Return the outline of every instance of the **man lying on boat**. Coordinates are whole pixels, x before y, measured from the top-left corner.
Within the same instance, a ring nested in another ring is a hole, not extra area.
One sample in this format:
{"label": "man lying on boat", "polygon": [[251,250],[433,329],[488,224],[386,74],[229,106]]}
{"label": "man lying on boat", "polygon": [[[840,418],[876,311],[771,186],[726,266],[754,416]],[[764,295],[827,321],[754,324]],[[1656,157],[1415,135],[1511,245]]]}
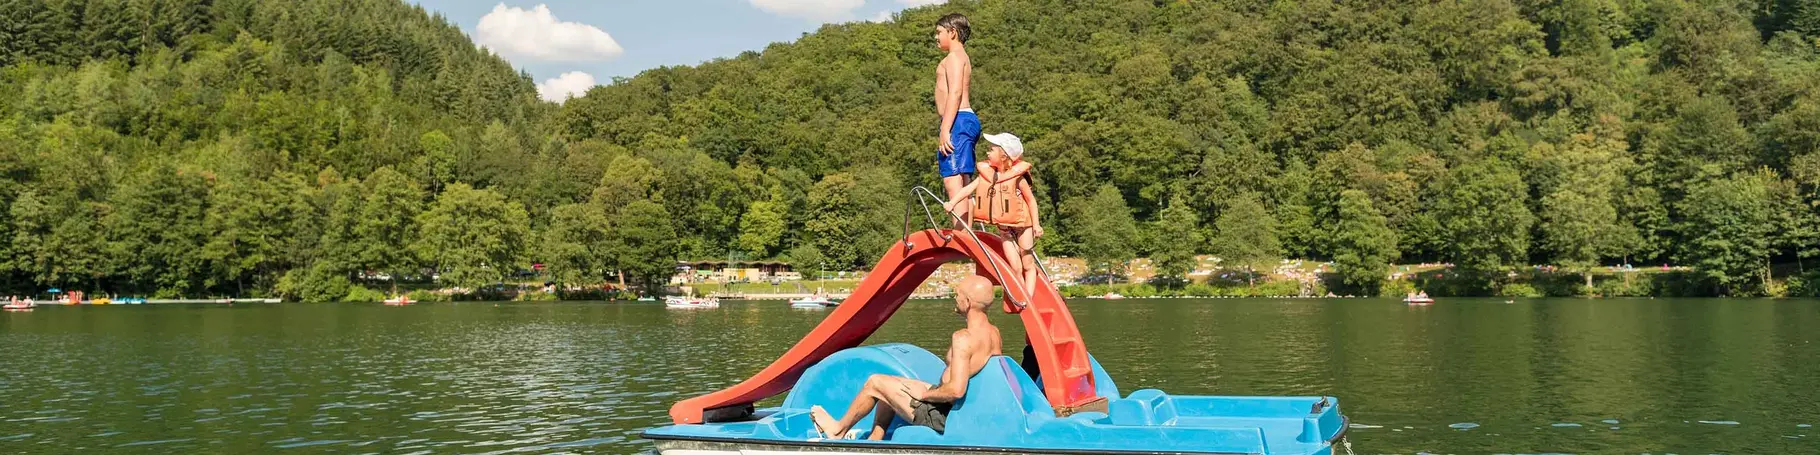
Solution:
{"label": "man lying on boat", "polygon": [[983,368],[991,356],[1000,355],[1001,347],[1000,333],[988,320],[986,309],[994,297],[994,286],[986,277],[971,275],[954,284],[956,303],[954,311],[965,319],[965,328],[954,332],[946,358],[947,366],[942,374],[941,384],[933,385],[911,378],[882,375],[872,375],[850,405],[844,417],[838,420],[820,406],[811,408],[811,414],[818,431],[831,439],[849,439],[853,427],[868,413],[873,413],[874,417],[869,439],[882,440],[888,427],[895,417],[901,417],[912,425],[926,426],[939,433],[944,432],[946,419],[955,402],[966,394],[969,379]]}

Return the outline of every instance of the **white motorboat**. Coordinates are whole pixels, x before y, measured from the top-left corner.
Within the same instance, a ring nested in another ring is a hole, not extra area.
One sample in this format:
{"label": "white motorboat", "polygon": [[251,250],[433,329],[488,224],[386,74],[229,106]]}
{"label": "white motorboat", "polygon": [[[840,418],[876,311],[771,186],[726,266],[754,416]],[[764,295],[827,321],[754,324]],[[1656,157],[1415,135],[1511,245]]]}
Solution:
{"label": "white motorboat", "polygon": [[809,297],[790,300],[791,307],[805,309],[819,309],[832,307],[836,307],[840,303],[819,295]]}
{"label": "white motorboat", "polygon": [[678,297],[673,296],[666,298],[665,303],[667,308],[687,309],[708,308],[717,308],[719,303],[717,298]]}

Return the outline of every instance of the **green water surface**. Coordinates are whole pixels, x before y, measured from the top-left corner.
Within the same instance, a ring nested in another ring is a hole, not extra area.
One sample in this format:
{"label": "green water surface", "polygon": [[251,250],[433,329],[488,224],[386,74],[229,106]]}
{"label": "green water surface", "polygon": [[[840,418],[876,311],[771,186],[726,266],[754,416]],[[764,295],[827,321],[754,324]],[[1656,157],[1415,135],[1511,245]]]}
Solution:
{"label": "green water surface", "polygon": [[[0,315],[0,453],[643,453],[652,447],[637,434],[665,422],[672,402],[738,382],[786,350],[828,312],[790,309],[784,302],[729,302],[714,310],[669,310],[651,303],[457,303],[388,307],[370,304],[272,304],[57,307]],[[1351,438],[1357,453],[1820,453],[1820,343],[1820,302],[1760,300],[1445,300],[1425,309],[1387,300],[1174,300],[1075,301],[1071,305],[1090,349],[1126,392],[1150,387],[1178,394],[1334,395],[1354,422]],[[938,352],[959,322],[944,301],[908,303],[870,342],[908,341]],[[1011,350],[1023,332],[1014,316],[995,314]]]}

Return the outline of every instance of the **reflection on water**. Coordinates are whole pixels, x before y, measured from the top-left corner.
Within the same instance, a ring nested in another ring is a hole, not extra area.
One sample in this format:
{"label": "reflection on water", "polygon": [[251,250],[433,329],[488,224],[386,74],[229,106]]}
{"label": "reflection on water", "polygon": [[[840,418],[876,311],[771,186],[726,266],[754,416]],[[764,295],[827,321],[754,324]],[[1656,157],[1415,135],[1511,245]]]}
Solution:
{"label": "reflection on water", "polygon": [[[301,305],[51,307],[28,313],[0,313],[0,453],[257,453],[295,451],[339,453],[638,453],[651,447],[637,433],[665,421],[670,403],[739,381],[788,348],[827,312],[790,310],[785,303],[728,303],[718,310],[673,311],[654,304],[551,304]],[[1338,395],[1354,421],[1351,438],[1358,453],[1820,453],[1812,425],[1820,422],[1820,310],[1811,302],[1694,300],[1543,300],[1507,304],[1494,300],[1451,300],[1423,309],[1388,301],[1130,300],[1075,302],[1074,310],[1091,349],[1127,393],[1142,387],[1186,394]],[[912,302],[872,340],[907,341],[938,350],[959,322],[942,302]],[[1014,316],[995,316],[1011,346],[1023,335]]]}

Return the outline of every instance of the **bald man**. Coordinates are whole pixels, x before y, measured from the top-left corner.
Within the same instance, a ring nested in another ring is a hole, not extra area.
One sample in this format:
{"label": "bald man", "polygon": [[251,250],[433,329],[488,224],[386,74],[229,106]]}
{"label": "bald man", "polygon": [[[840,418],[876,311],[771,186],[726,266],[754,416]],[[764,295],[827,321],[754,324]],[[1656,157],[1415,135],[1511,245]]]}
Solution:
{"label": "bald man", "polygon": [[954,312],[964,318],[966,327],[953,333],[951,344],[946,356],[946,366],[939,385],[932,385],[915,379],[884,375],[872,375],[850,405],[844,417],[838,420],[820,406],[811,408],[811,415],[818,430],[830,438],[847,439],[853,426],[868,413],[874,413],[872,430],[867,436],[873,440],[883,440],[886,428],[894,417],[902,416],[909,424],[929,427],[939,433],[944,432],[946,419],[955,402],[966,394],[969,379],[983,368],[991,356],[1001,354],[1000,332],[988,321],[986,309],[995,296],[992,283],[984,277],[973,274],[954,284],[956,302]]}

